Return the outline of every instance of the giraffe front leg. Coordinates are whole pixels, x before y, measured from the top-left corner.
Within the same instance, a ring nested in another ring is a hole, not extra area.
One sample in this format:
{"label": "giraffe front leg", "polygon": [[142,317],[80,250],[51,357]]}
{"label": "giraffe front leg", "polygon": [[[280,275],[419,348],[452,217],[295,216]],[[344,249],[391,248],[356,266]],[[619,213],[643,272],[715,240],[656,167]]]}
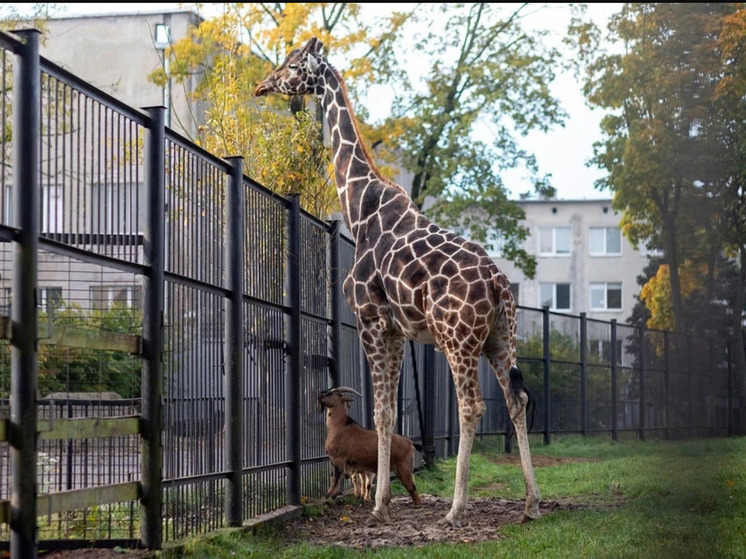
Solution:
{"label": "giraffe front leg", "polygon": [[379,336],[361,336],[371,370],[372,383],[374,394],[374,421],[378,437],[377,476],[378,480],[376,488],[374,508],[366,521],[366,525],[371,526],[390,522],[390,455],[392,434],[397,414],[397,395],[400,371],[404,352],[404,340],[402,336],[389,332]]}
{"label": "giraffe front leg", "polygon": [[391,438],[394,422],[390,413],[382,409],[380,413],[377,408],[374,417],[378,439],[378,468],[377,472],[378,480],[375,496],[375,505],[365,523],[369,527],[381,524],[387,524],[391,523],[390,514],[390,452]]}

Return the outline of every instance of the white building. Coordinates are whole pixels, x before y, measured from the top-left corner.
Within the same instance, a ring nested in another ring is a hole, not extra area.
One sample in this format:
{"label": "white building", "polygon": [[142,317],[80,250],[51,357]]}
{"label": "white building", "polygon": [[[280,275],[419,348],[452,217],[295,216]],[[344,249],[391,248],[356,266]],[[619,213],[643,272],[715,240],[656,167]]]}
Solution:
{"label": "white building", "polygon": [[193,76],[181,84],[172,80],[163,88],[147,79],[150,72],[163,67],[168,74],[168,66],[163,54],[165,48],[187,36],[189,25],[198,25],[203,20],[191,10],[176,10],[132,13],[56,17],[48,21],[45,34],[40,46],[41,55],[133,108],[139,108],[163,105],[167,108],[167,126],[190,139],[194,139],[204,113],[203,107],[187,97],[196,87],[199,76]]}
{"label": "white building", "polygon": [[513,284],[518,304],[529,307],[549,306],[551,310],[573,314],[586,313],[589,318],[626,322],[630,315],[640,289],[636,279],[647,263],[647,256],[633,247],[620,231],[619,225],[621,216],[612,209],[610,199],[590,200],[523,200],[518,203],[525,211],[525,223],[531,234],[524,244],[525,250],[537,258],[536,278],[529,279],[514,265],[496,254],[495,259]]}

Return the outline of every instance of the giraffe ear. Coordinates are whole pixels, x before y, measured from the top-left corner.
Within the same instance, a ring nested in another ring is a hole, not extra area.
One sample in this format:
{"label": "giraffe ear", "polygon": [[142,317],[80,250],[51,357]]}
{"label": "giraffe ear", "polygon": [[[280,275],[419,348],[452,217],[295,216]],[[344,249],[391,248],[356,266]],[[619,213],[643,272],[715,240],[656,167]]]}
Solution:
{"label": "giraffe ear", "polygon": [[309,52],[316,54],[320,54],[324,47],[323,43],[317,38],[313,36],[308,42],[306,46]]}

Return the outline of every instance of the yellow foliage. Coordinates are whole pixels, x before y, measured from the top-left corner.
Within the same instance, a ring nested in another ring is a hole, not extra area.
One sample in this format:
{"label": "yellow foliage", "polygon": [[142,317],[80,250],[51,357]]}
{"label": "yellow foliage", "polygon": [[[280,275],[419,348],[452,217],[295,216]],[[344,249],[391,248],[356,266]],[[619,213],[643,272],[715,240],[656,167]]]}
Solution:
{"label": "yellow foliage", "polygon": [[670,272],[669,268],[667,264],[663,264],[659,266],[656,275],[649,279],[643,287],[640,294],[640,298],[651,313],[651,316],[646,325],[650,328],[665,330],[673,330],[674,323],[673,310],[671,299]]}
{"label": "yellow foliage", "polygon": [[[662,264],[654,277],[650,278],[641,289],[640,298],[652,315],[646,324],[649,328],[665,330],[674,330],[674,319],[671,295],[670,270],[668,264]],[[687,261],[679,268],[679,276],[681,287],[681,295],[685,300],[703,287],[701,278],[706,276],[705,264]]]}

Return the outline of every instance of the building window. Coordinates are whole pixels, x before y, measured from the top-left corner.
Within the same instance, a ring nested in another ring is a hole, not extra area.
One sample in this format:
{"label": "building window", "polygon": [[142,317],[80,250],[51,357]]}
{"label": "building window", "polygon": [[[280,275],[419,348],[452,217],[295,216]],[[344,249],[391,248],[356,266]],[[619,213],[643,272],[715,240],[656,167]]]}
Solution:
{"label": "building window", "polygon": [[569,255],[571,242],[570,227],[539,227],[539,254],[543,256],[562,256]]}
{"label": "building window", "polygon": [[41,287],[38,291],[38,296],[37,305],[39,309],[47,313],[49,313],[55,309],[59,308],[62,304],[62,287]]}
{"label": "building window", "polygon": [[92,232],[100,234],[132,234],[140,232],[145,221],[146,204],[141,203],[145,198],[143,194],[143,185],[130,183],[122,184],[96,184],[92,186],[92,203],[91,212]]}
{"label": "building window", "polygon": [[0,290],[0,316],[10,316],[11,312],[11,287],[5,287]]}
{"label": "building window", "polygon": [[41,206],[40,224],[42,233],[63,233],[63,206],[62,187],[58,185],[46,185],[41,188],[42,208]]}
{"label": "building window", "polygon": [[593,310],[622,310],[622,283],[590,283],[590,308]]}
{"label": "building window", "polygon": [[565,311],[571,310],[570,283],[540,283],[540,307],[548,306],[550,310]]}
{"label": "building window", "polygon": [[621,255],[621,233],[619,227],[591,227],[589,230],[589,250],[591,256],[596,256]]}
{"label": "building window", "polygon": [[129,308],[141,308],[142,290],[140,285],[97,285],[90,287],[91,305],[94,310],[104,310],[109,308],[115,304],[119,304]]}

